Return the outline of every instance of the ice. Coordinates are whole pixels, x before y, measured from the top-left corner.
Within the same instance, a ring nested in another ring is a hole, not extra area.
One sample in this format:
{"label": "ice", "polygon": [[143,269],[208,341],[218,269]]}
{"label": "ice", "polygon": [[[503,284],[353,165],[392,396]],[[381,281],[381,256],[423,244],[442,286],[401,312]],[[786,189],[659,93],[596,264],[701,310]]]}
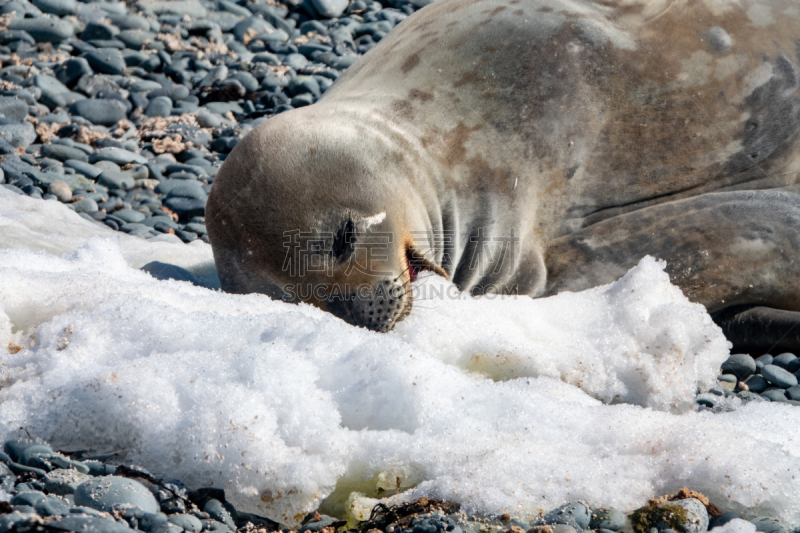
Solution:
{"label": "ice", "polygon": [[524,297],[501,300],[440,297],[432,291],[445,282],[430,278],[418,283],[419,300],[413,314],[389,335],[358,329],[312,307],[287,305],[259,295],[230,295],[177,281],[159,281],[137,268],[155,259],[209,275],[211,247],[147,241],[110,232],[57,204],[17,196],[0,190],[0,439],[17,436],[19,428],[60,448],[114,452],[160,476],[181,479],[193,487],[222,487],[235,506],[291,525],[316,507],[333,514],[364,514],[376,497],[403,500],[425,495],[463,503],[468,511],[528,516],[574,499],[630,511],[653,497],[688,485],[725,510],[778,517],[792,525],[800,514],[797,430],[800,411],[793,406],[754,402],[720,415],[688,409],[697,387],[709,386],[728,351],[728,344],[700,306],[689,303],[668,280],[659,263],[649,257],[617,283],[585,292],[535,300]]}

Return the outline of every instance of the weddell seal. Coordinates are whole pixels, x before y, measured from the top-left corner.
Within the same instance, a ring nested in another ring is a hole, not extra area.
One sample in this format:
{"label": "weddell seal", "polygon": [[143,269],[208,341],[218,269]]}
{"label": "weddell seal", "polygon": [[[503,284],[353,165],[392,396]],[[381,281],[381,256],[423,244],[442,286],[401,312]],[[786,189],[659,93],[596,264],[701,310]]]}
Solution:
{"label": "weddell seal", "polygon": [[787,323],[800,323],[800,7],[798,1],[706,0],[440,0],[409,17],[351,68],[315,104],[275,116],[253,130],[230,152],[213,185],[207,205],[207,226],[224,291],[261,292],[289,300],[310,302],[356,325],[385,332],[409,313],[413,302],[409,284],[421,270],[437,272],[472,294],[515,292],[536,297],[584,289],[614,281],[648,254],[667,261],[670,278],[688,297],[730,320],[730,313],[749,308],[751,326],[763,318],[753,306],[789,313]]}

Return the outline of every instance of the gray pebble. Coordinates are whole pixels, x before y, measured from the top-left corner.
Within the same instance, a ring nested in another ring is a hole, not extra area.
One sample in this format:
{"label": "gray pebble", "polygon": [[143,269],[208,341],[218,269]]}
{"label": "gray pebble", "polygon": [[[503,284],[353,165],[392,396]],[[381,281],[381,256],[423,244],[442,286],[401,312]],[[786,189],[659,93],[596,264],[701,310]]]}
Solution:
{"label": "gray pebble", "polygon": [[66,203],[70,202],[72,199],[72,189],[63,181],[57,180],[50,183],[48,187],[49,192],[53,195],[60,201]]}
{"label": "gray pebble", "polygon": [[787,533],[788,529],[777,519],[769,517],[759,517],[749,521],[756,526],[756,530],[765,533]]}
{"label": "gray pebble", "polygon": [[56,469],[47,473],[44,479],[45,489],[49,494],[64,495],[74,493],[75,489],[79,485],[90,478],[89,474],[82,473],[72,469]]}
{"label": "gray pebble", "polygon": [[704,533],[708,530],[709,520],[709,516],[705,506],[698,500],[694,498],[687,498],[687,499],[671,501],[666,505],[677,505],[684,508],[687,512],[687,522],[683,525],[687,533]]}
{"label": "gray pebble", "polygon": [[76,0],[32,0],[32,4],[39,8],[42,12],[62,16],[74,15],[77,14],[77,4]]}
{"label": "gray pebble", "polygon": [[771,401],[778,402],[786,402],[787,398],[785,391],[782,389],[770,389],[761,393],[761,396]]}
{"label": "gray pebble", "polygon": [[83,151],[77,148],[72,147],[60,144],[44,144],[41,149],[41,153],[42,157],[46,157],[58,160],[59,161],[75,160],[83,162],[88,162],[88,155]]}
{"label": "gray pebble", "polygon": [[578,530],[588,529],[591,519],[591,512],[587,505],[580,502],[569,502],[549,512],[535,522],[535,525],[568,524]]}
{"label": "gray pebble", "polygon": [[172,109],[172,102],[170,98],[165,96],[159,96],[149,101],[145,111],[145,115],[151,117],[169,117]]}
{"label": "gray pebble", "polygon": [[750,392],[757,393],[763,392],[770,385],[765,378],[759,374],[754,374],[748,378],[745,382]]}
{"label": "gray pebble", "polygon": [[617,531],[621,529],[625,526],[627,518],[624,513],[614,508],[610,508],[608,509],[598,509],[593,513],[590,525],[593,529],[604,529],[613,531]]}
{"label": "gray pebble", "polygon": [[76,101],[71,107],[71,112],[84,118],[94,124],[105,126],[112,126],[126,117],[126,106],[120,101],[109,99],[98,99],[93,98]]}
{"label": "gray pebble", "polygon": [[0,99],[0,115],[17,122],[24,120],[28,112],[27,104],[23,101],[14,97],[2,96]]}
{"label": "gray pebble", "polygon": [[733,374],[741,380],[745,379],[756,371],[756,362],[749,354],[733,354],[721,365],[722,372],[726,374]]}
{"label": "gray pebble", "polygon": [[84,198],[69,204],[77,213],[86,213],[91,212],[99,210],[98,209],[97,203],[93,200],[89,198]]}
{"label": "gray pebble", "polygon": [[110,512],[114,505],[127,505],[139,508],[146,512],[154,513],[159,511],[159,506],[151,492],[145,487],[139,483],[130,479],[113,476],[108,476],[100,478],[95,478],[83,483],[76,488],[74,495],[74,501],[75,505],[90,507],[102,511]]}
{"label": "gray pebble", "polygon": [[178,526],[191,533],[199,533],[202,529],[203,524],[199,519],[194,516],[187,514],[179,514],[175,515],[172,515],[168,517],[169,522]]}
{"label": "gray pebble", "polygon": [[783,353],[774,357],[772,364],[792,372],[789,365],[798,358],[794,354],[790,353]]}
{"label": "gray pebble", "polygon": [[115,213],[113,215],[127,223],[137,223],[142,221],[148,216],[143,213],[139,211],[128,209],[124,209],[113,212]]}
{"label": "gray pebble", "polygon": [[99,73],[120,75],[124,73],[126,65],[124,60],[119,50],[115,48],[100,48],[87,52],[83,56],[94,71]]}
{"label": "gray pebble", "polygon": [[112,170],[103,170],[97,179],[98,184],[99,184],[110,189],[118,189],[129,190],[135,188],[135,180],[128,174],[123,172]]}
{"label": "gray pebble", "polygon": [[798,379],[791,373],[784,369],[772,364],[767,364],[761,370],[761,374],[768,382],[777,387],[784,388],[792,387],[798,384]]}
{"label": "gray pebble", "polygon": [[119,148],[102,148],[94,152],[90,157],[89,162],[92,163],[103,161],[107,161],[115,163],[117,165],[126,165],[131,163],[146,164],[147,160],[142,156],[127,150]]}
{"label": "gray pebble", "polygon": [[29,34],[38,42],[59,43],[70,38],[74,35],[74,31],[73,27],[68,21],[56,18],[44,17],[36,18],[16,18],[11,21],[8,27],[12,30],[21,30],[25,31]]}

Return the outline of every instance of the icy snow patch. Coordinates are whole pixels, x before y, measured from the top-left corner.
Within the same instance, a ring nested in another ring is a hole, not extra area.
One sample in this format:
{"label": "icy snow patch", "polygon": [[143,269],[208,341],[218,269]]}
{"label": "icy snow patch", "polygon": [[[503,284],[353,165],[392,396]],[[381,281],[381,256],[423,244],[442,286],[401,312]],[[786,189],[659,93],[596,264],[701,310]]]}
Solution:
{"label": "icy snow patch", "polygon": [[727,352],[727,343],[702,309],[684,299],[653,259],[646,259],[616,284],[548,299],[454,299],[421,297],[413,314],[390,335],[355,328],[315,308],[274,302],[261,295],[229,295],[174,281],[159,281],[134,268],[156,259],[192,268],[209,264],[210,248],[144,241],[108,232],[54,203],[11,197],[0,188],[0,262],[0,439],[21,427],[61,448],[115,451],[159,475],[181,479],[193,486],[222,487],[235,506],[291,524],[317,506],[341,514],[352,493],[389,497],[399,484],[401,500],[424,495],[462,502],[468,510],[525,515],[574,499],[631,510],[651,497],[688,485],[729,509],[797,520],[800,480],[794,477],[800,451],[796,435],[800,412],[792,406],[760,403],[719,415],[685,411],[697,385],[709,384]]}

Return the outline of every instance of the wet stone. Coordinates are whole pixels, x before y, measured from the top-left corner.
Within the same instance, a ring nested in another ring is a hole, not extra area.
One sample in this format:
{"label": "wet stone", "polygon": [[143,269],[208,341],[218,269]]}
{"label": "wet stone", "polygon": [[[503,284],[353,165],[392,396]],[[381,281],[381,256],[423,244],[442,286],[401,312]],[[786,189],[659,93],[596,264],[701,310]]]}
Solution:
{"label": "wet stone", "polygon": [[74,494],[75,505],[85,506],[102,511],[110,512],[115,505],[126,505],[139,508],[146,512],[154,513],[159,511],[158,504],[151,492],[145,487],[136,481],[125,478],[113,476],[107,476],[100,478],[95,478],[85,482],[77,487]]}
{"label": "wet stone", "polygon": [[733,354],[721,365],[722,372],[726,374],[732,374],[741,379],[745,379],[756,372],[756,362],[749,354]]}
{"label": "wet stone", "polygon": [[792,374],[786,370],[776,365],[770,364],[764,366],[761,370],[761,375],[771,384],[780,388],[787,388],[792,387],[798,384],[798,379]]}
{"label": "wet stone", "polygon": [[759,374],[754,374],[748,378],[745,382],[750,392],[757,393],[763,392],[770,385],[765,378]]}
{"label": "wet stone", "polygon": [[71,111],[94,124],[105,126],[112,126],[126,117],[126,106],[120,102],[115,100],[91,98],[77,101],[72,106]]}
{"label": "wet stone", "polygon": [[36,18],[16,18],[12,20],[8,27],[12,30],[21,30],[25,31],[38,42],[59,43],[70,38],[74,35],[74,30],[72,25],[63,19],[44,17]]}
{"label": "wet stone", "polygon": [[48,191],[55,196],[59,201],[66,203],[72,201],[72,189],[64,181],[57,180],[49,184]]}

